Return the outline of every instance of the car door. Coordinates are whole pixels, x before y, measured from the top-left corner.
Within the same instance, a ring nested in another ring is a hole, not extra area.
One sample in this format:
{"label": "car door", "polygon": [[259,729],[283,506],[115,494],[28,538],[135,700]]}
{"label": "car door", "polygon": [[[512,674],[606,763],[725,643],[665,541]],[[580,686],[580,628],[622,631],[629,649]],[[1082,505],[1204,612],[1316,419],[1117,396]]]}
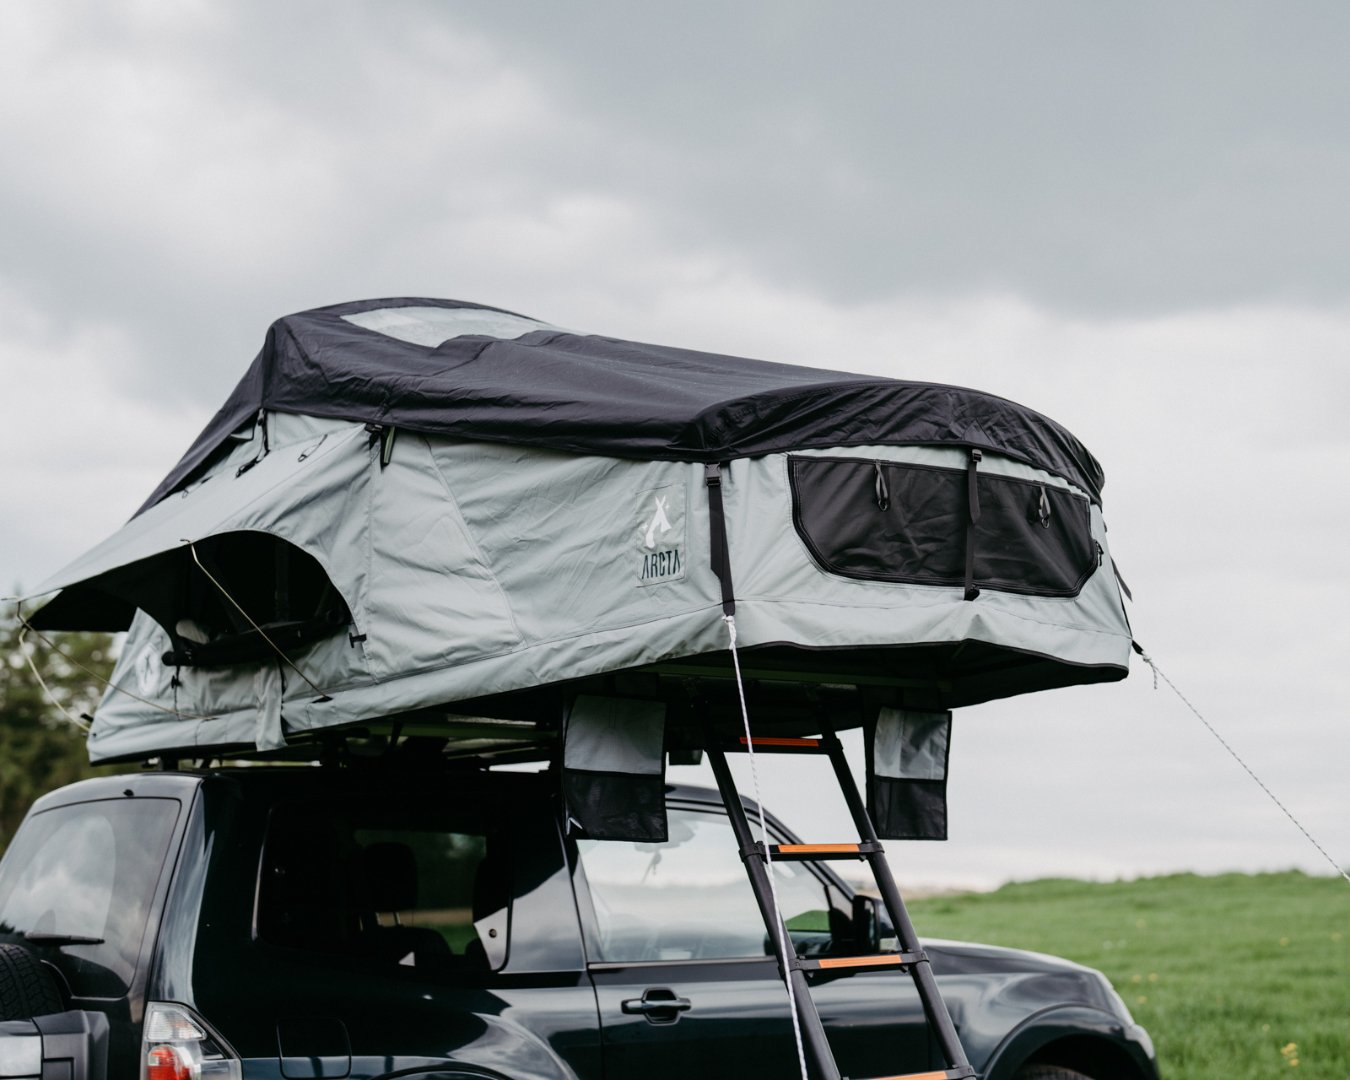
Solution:
{"label": "car door", "polygon": [[[720,811],[692,804],[670,806],[670,838],[664,845],[582,840],[578,844],[578,883],[587,935],[588,969],[598,998],[606,1080],[689,1080],[742,1080],[747,1076],[789,1076],[797,1074],[796,1051],[787,998],[728,820]],[[931,1057],[923,1014],[909,979],[892,973],[841,975],[816,983],[814,994],[838,1061],[846,1075],[879,1075],[926,1067]],[[848,896],[807,863],[775,863],[774,871],[779,903],[800,956],[848,952],[853,942]]]}

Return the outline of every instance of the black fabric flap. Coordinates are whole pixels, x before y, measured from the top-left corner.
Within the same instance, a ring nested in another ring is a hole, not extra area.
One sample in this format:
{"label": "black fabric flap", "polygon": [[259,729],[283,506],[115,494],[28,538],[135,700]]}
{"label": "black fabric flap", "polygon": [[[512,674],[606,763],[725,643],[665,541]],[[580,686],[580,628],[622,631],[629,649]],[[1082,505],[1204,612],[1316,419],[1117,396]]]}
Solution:
{"label": "black fabric flap", "polygon": [[577,698],[568,712],[563,741],[562,784],[568,829],[592,839],[661,842],[667,838],[664,741],[666,710],[664,703],[614,697],[584,696]]}
{"label": "black fabric flap", "polygon": [[946,795],[952,713],[884,707],[865,729],[867,806],[879,837],[912,840],[947,840],[947,802]]}

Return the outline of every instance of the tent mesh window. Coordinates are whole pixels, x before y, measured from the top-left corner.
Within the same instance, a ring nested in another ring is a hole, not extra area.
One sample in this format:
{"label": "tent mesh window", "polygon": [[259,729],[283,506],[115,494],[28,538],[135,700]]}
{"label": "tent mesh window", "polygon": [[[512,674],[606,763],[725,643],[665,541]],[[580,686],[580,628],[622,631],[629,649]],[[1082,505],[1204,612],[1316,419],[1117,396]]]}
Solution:
{"label": "tent mesh window", "polygon": [[789,468],[795,528],[818,565],[828,572],[850,578],[922,585],[961,586],[965,580],[967,552],[960,538],[966,535],[974,507],[979,508],[969,541],[974,544],[973,579],[977,587],[1044,597],[1075,597],[1098,566],[1100,553],[1091,533],[1088,499],[1063,488],[1022,478],[986,473],[975,475],[976,493],[971,499],[969,470],[935,466],[849,458],[793,458]]}

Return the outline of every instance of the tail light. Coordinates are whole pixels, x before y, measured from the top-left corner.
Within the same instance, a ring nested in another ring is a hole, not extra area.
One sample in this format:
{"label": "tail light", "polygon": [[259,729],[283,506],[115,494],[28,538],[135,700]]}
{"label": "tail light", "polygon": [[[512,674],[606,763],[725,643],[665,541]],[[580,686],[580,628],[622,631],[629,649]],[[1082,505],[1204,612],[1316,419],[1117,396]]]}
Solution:
{"label": "tail light", "polygon": [[142,1080],[241,1080],[241,1062],[229,1045],[200,1018],[185,1006],[171,1003],[150,1003],[147,1007],[144,1026]]}

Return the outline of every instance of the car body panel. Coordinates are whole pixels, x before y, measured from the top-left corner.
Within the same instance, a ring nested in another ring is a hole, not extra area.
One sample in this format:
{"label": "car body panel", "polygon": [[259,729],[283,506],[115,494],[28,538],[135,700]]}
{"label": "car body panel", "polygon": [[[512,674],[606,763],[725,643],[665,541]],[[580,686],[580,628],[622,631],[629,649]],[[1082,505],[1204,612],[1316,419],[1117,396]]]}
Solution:
{"label": "car body panel", "polygon": [[[108,1017],[110,1076],[131,1076],[146,1001],[176,1001],[196,1011],[242,1060],[245,1080],[357,1080],[397,1074],[402,1080],[499,1077],[505,1080],[657,1080],[698,1072],[702,1080],[796,1073],[796,1054],[785,990],[771,957],[685,961],[603,962],[590,955],[586,942],[598,940],[596,910],[574,840],[560,832],[556,777],[441,769],[413,776],[379,763],[349,768],[245,768],[198,774],[153,773],[83,782],[43,798],[32,811],[105,798],[173,798],[182,806],[160,878],[136,980],[123,1001],[82,1004]],[[282,946],[259,934],[260,875],[271,818],[280,804],[319,800],[471,807],[495,820],[514,866],[508,947],[498,970],[377,970],[364,960]],[[956,942],[926,942],[941,989],[970,1059],[985,1080],[1009,1080],[1027,1060],[1105,1064],[1099,1076],[1156,1080],[1151,1046],[1098,973],[1053,957]],[[910,979],[893,971],[811,975],[813,996],[845,1075],[877,1075],[940,1068],[941,1062]],[[714,792],[671,787],[671,804],[724,814]],[[688,1010],[643,1010],[643,997],[689,1000]],[[803,865],[846,896],[851,892],[828,866]],[[792,838],[770,818],[775,833]]]}

